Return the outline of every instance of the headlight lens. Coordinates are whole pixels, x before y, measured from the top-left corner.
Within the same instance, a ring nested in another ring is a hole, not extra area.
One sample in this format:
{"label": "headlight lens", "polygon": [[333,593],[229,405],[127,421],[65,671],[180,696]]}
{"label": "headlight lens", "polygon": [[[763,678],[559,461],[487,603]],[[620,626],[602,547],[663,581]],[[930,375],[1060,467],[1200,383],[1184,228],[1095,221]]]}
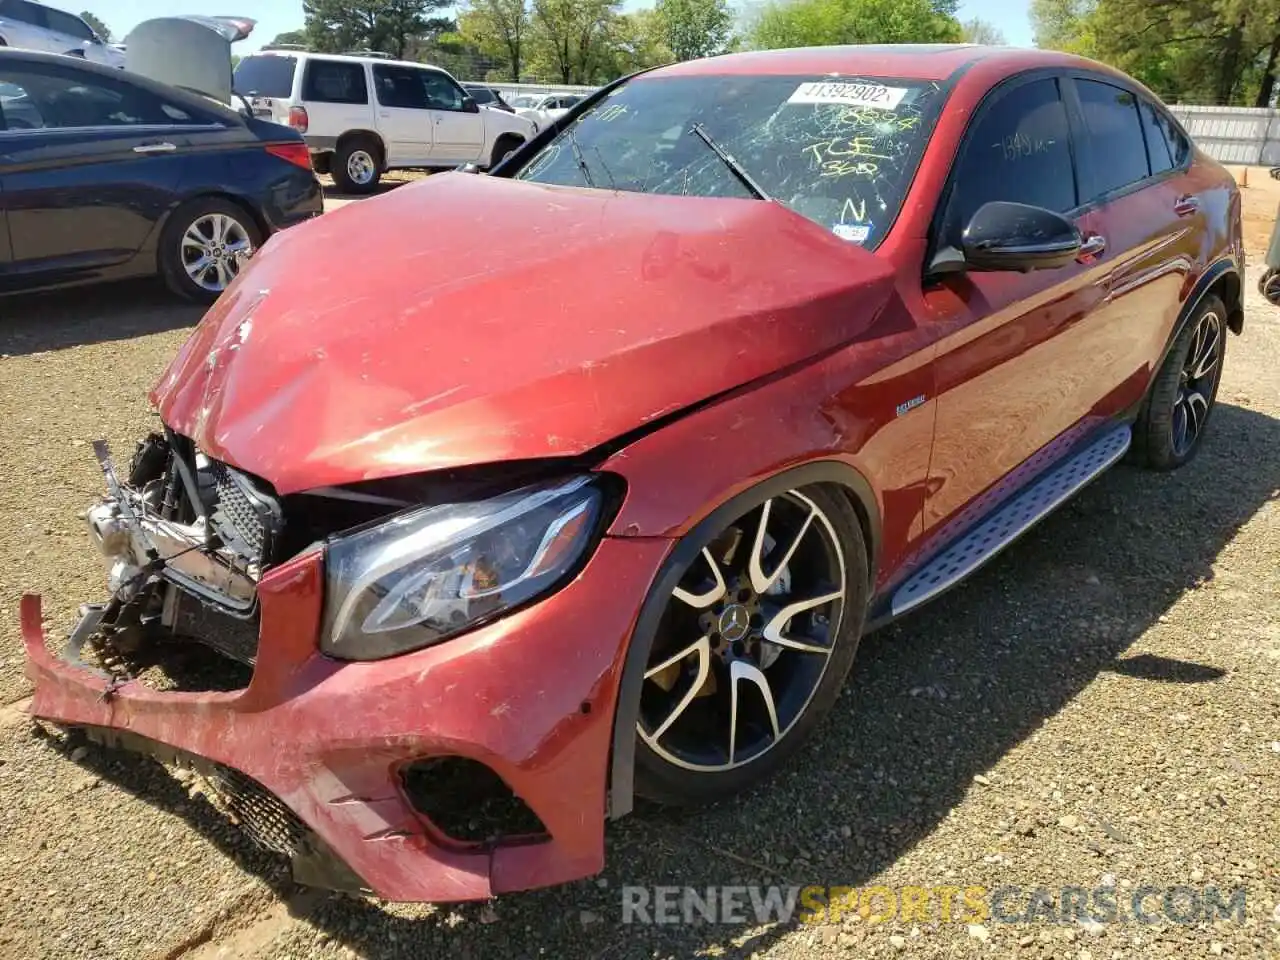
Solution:
{"label": "headlight lens", "polygon": [[601,488],[586,476],[551,485],[532,486],[480,502],[441,505],[413,511],[328,543],[326,551],[327,591],[321,649],[330,656],[351,660],[380,659],[435,644],[551,588],[578,563],[594,539],[603,499]]}

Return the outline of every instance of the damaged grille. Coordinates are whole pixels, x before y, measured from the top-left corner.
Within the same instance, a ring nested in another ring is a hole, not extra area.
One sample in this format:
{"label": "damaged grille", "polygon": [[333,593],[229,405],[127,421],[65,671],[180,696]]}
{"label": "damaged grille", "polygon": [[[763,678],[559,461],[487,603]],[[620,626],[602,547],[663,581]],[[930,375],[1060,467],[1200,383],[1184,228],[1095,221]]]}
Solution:
{"label": "damaged grille", "polygon": [[208,761],[203,775],[227,815],[258,845],[270,851],[292,857],[300,848],[308,833],[306,826],[281,800],[251,778],[230,767]]}
{"label": "damaged grille", "polygon": [[208,478],[212,481],[210,521],[222,541],[236,553],[263,563],[269,562],[273,536],[280,527],[279,508],[273,499],[257,489],[249,478],[219,461],[206,459]]}

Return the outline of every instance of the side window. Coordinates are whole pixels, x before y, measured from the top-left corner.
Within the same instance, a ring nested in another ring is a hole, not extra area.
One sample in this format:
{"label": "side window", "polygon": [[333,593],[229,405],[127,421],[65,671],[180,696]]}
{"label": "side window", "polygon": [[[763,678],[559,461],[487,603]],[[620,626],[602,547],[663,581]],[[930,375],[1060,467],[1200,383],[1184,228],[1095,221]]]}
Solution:
{"label": "side window", "polygon": [[4,83],[0,85],[0,106],[7,129],[65,129],[70,128],[189,124],[206,122],[185,110],[130,85],[95,81],[91,83],[73,74],[21,72],[6,72]]}
{"label": "side window", "polygon": [[364,65],[357,62],[345,62],[330,60],[311,60],[307,63],[302,95],[303,99],[308,101],[347,104],[366,104],[368,100]]}
{"label": "side window", "polygon": [[1062,214],[1078,205],[1077,201],[1066,111],[1055,78],[1025,82],[997,95],[998,99],[986,106],[968,131],[953,176],[953,189],[944,226],[944,243],[957,244],[964,227],[979,208],[991,201],[1016,202],[1043,207]]}
{"label": "side window", "polygon": [[413,68],[376,64],[372,68],[378,103],[384,106],[414,109],[428,109],[425,90],[417,75],[421,72]]}
{"label": "side window", "polygon": [[1156,120],[1164,134],[1164,138],[1169,150],[1174,167],[1181,168],[1190,160],[1191,143],[1169,116],[1161,111],[1155,110]]}
{"label": "side window", "polygon": [[81,41],[92,40],[94,36],[92,30],[80,18],[66,12],[52,8],[46,8],[45,13],[48,29],[73,37]]}
{"label": "side window", "polygon": [[428,107],[434,109],[458,111],[462,109],[464,95],[460,87],[443,74],[432,71],[420,70],[414,71],[419,75]]}
{"label": "side window", "polygon": [[1136,98],[1127,91],[1105,82],[1077,79],[1075,85],[1079,95],[1084,122],[1085,149],[1088,153],[1091,177],[1086,200],[1092,200],[1108,192],[1144,179],[1150,173],[1139,117]]}
{"label": "side window", "polygon": [[1174,165],[1161,123],[1151,104],[1143,99],[1140,106],[1151,172],[1157,174],[1171,169]]}
{"label": "side window", "polygon": [[41,7],[23,0],[0,0],[0,16],[31,25],[42,27],[46,26],[45,9]]}

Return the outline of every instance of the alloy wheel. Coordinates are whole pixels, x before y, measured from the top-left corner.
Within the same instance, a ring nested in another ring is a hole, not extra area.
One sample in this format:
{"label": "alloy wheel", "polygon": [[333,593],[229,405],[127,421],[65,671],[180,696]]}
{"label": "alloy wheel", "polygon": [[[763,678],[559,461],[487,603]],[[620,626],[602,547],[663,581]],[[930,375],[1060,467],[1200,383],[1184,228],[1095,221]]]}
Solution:
{"label": "alloy wheel", "polygon": [[360,186],[365,186],[372,182],[376,172],[376,165],[372,155],[367,151],[362,149],[352,150],[348,156],[346,166],[348,176],[352,182]]}
{"label": "alloy wheel", "polygon": [[1223,340],[1223,324],[1219,314],[1212,310],[1203,314],[1196,326],[1180,373],[1171,424],[1173,451],[1179,457],[1183,457],[1194,447],[1202,433],[1214,395],[1220,368]]}
{"label": "alloy wheel", "polygon": [[245,226],[231,216],[221,213],[209,213],[196,219],[182,235],[180,250],[181,262],[188,277],[199,287],[212,292],[222,292],[238,274],[253,251],[252,241]]}
{"label": "alloy wheel", "polygon": [[845,601],[846,569],[840,541],[832,522],[813,499],[793,489],[762,504],[723,530],[693,561],[669,599],[645,669],[637,733],[656,755],[678,767],[702,773],[737,769],[760,758],[780,743],[806,710],[827,669],[839,631]]}

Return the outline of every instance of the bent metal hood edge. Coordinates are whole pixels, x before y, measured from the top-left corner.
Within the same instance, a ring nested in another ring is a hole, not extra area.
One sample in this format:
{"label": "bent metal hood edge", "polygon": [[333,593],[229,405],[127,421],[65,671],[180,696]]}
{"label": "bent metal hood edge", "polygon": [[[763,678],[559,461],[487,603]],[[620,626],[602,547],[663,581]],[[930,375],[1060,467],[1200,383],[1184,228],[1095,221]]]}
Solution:
{"label": "bent metal hood edge", "polygon": [[894,286],[890,266],[778,204],[751,200],[672,197],[547,186],[451,172],[341,209],[273,237],[199,324],[150,395],[165,422],[211,455],[267,480],[281,493],[479,463],[581,454],[645,423],[804,360],[859,336],[878,314]]}

